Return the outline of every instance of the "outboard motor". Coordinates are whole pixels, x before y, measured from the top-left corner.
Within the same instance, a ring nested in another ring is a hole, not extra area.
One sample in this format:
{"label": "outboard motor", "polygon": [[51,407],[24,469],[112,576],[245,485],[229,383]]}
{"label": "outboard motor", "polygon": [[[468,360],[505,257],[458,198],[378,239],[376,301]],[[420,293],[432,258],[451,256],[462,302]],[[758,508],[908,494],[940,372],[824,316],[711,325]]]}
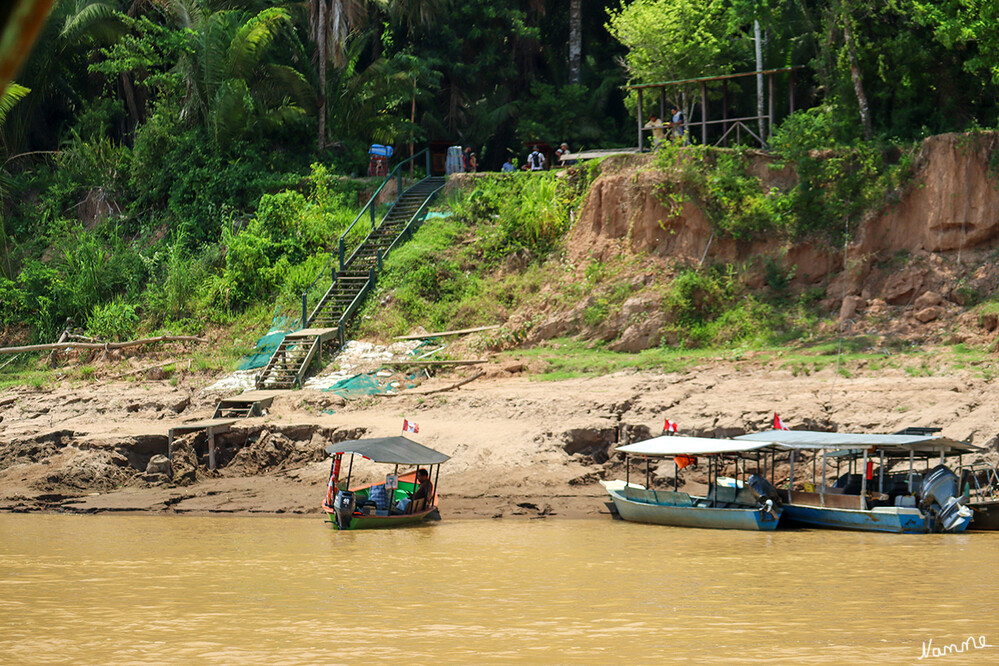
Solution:
{"label": "outboard motor", "polygon": [[336,518],[336,523],[339,529],[344,530],[348,529],[355,509],[355,499],[353,491],[342,490],[338,492],[334,502],[334,511]]}
{"label": "outboard motor", "polygon": [[961,493],[958,476],[946,466],[941,464],[932,469],[924,478],[919,491],[920,501],[919,508],[925,512],[931,522],[928,527],[934,532],[950,532],[968,523],[972,516],[971,510],[962,503],[966,500]]}
{"label": "outboard motor", "polygon": [[781,505],[781,500],[776,488],[763,477],[755,474],[753,474],[746,480],[745,485],[753,491],[758,496],[757,500],[760,505],[760,510],[769,514],[776,519],[778,516],[773,508]]}

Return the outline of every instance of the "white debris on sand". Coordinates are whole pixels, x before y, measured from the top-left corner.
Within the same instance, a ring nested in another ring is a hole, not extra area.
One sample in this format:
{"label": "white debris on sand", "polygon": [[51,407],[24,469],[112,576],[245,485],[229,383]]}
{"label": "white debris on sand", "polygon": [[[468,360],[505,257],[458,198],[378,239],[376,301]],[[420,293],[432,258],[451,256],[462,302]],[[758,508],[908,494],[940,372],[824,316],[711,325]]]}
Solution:
{"label": "white debris on sand", "polygon": [[209,392],[218,392],[227,391],[238,389],[245,391],[254,389],[256,384],[256,380],[262,370],[259,369],[253,369],[249,370],[238,370],[205,388],[204,391]]}
{"label": "white debris on sand", "polygon": [[412,358],[413,350],[420,346],[420,341],[399,341],[386,346],[366,342],[350,340],[334,359],[336,368],[305,380],[304,389],[324,390],[344,379],[358,374],[375,371],[393,360]]}
{"label": "white debris on sand", "polygon": [[[334,360],[335,368],[305,380],[303,388],[317,390],[324,390],[344,379],[362,373],[376,371],[390,361],[411,358],[414,350],[421,345],[420,341],[402,341],[383,346],[372,343],[350,340],[336,356]],[[238,370],[204,389],[207,392],[219,392],[237,389],[246,390],[254,390],[261,368],[248,370]],[[395,373],[385,373],[379,376],[390,376]]]}

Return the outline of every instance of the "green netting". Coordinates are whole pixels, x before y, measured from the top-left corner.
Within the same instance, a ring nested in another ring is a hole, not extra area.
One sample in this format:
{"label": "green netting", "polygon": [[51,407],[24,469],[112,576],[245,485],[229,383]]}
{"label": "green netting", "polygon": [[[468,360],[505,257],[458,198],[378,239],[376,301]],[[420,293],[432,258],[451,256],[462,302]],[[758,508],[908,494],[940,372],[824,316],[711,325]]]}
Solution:
{"label": "green netting", "polygon": [[[391,384],[399,381],[397,376],[382,378],[377,377],[377,372],[372,372],[355,375],[341,380],[329,387],[321,390],[328,392],[332,392],[345,398],[352,398],[378,394],[385,394],[394,389]],[[405,388],[416,388],[414,381],[421,373],[418,371],[406,376],[410,383],[405,384]]]}
{"label": "green netting", "polygon": [[244,357],[238,366],[238,370],[246,370],[264,367],[287,334],[301,329],[290,326],[292,321],[289,317],[281,316],[275,316],[272,322],[271,330],[257,341],[255,349],[252,353]]}
{"label": "green netting", "polygon": [[323,391],[332,392],[346,398],[377,394],[387,392],[388,388],[387,384],[384,386],[379,383],[374,373],[367,373],[365,374],[359,374],[341,380]]}

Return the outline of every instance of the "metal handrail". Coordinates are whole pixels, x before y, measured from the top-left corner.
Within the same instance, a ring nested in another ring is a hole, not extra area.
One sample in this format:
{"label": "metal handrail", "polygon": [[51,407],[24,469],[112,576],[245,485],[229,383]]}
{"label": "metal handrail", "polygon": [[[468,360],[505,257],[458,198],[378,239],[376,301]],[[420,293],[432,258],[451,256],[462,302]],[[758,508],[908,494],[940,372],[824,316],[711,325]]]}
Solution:
{"label": "metal handrail", "polygon": [[350,316],[355,312],[374,285],[376,279],[375,272],[375,267],[370,267],[368,278],[364,285],[347,308],[343,312],[337,323],[337,331],[338,341],[341,347],[345,344],[345,333],[346,323]]}
{"label": "metal handrail", "polygon": [[[425,156],[426,177],[430,176],[431,163],[429,148],[425,148],[406,159],[398,163],[372,195],[353,221],[341,235],[337,242],[338,251],[336,256],[339,260],[341,272],[344,268],[345,247],[344,243],[347,236],[360,219],[368,212],[372,225],[372,229],[376,229],[374,201],[388,182],[395,176],[397,183],[397,197],[393,205],[398,202],[402,195],[402,177],[401,168],[406,164],[421,155]],[[302,294],[303,328],[307,325],[306,319],[308,295],[321,278],[330,270],[334,257],[330,257],[320,270],[314,280],[305,288]],[[335,282],[335,271],[330,271],[331,281]]]}
{"label": "metal handrail", "polygon": [[[396,247],[400,240],[406,236],[414,225],[414,221],[425,218],[431,200],[433,195],[426,197],[423,203],[411,217],[406,226],[380,257],[382,261]],[[434,194],[441,189],[439,188]]]}

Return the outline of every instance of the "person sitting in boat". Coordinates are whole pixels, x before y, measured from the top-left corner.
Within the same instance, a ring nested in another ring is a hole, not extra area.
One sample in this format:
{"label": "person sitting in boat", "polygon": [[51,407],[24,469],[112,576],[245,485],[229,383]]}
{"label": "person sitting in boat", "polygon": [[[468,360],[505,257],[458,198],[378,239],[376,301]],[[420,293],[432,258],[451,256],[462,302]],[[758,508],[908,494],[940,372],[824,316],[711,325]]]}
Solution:
{"label": "person sitting in boat", "polygon": [[430,479],[429,470],[421,468],[417,470],[416,478],[419,485],[412,497],[403,499],[398,502],[396,508],[399,512],[408,513],[425,508],[425,504],[433,497],[433,485]]}

